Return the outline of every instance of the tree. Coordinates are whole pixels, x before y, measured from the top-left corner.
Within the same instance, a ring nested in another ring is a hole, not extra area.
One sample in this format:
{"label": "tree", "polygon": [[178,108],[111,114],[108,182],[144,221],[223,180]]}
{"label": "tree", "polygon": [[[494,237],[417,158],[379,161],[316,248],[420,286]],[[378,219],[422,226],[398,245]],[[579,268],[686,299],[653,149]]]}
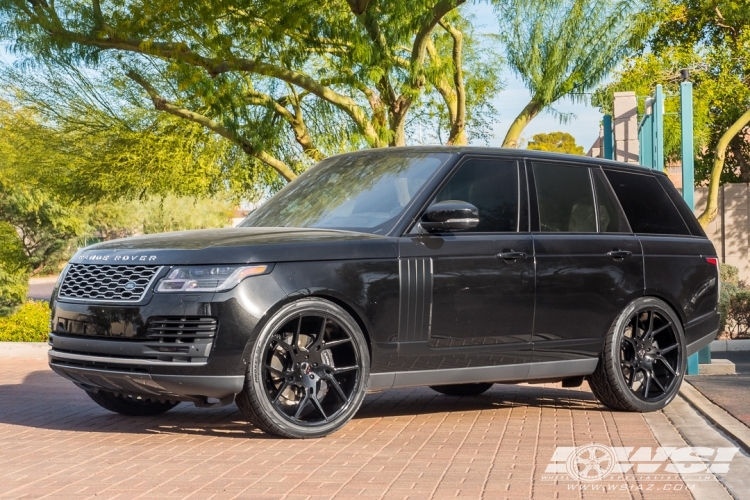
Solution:
{"label": "tree", "polygon": [[0,318],[13,312],[18,305],[24,302],[28,287],[28,271],[26,259],[20,240],[14,228],[9,224],[0,222]]}
{"label": "tree", "polygon": [[[694,86],[694,128],[696,165],[695,180],[698,185],[709,182],[709,194],[706,208],[698,219],[704,227],[717,215],[719,185],[723,182],[750,181],[750,146],[747,141],[749,130],[746,114],[750,108],[750,82],[747,78],[750,70],[750,4],[733,0],[662,0],[658,14],[658,28],[649,41],[649,52],[628,61],[613,83],[597,91],[594,101],[607,113],[611,110],[611,92],[619,90],[635,90],[638,95],[651,95],[657,82],[663,84],[668,94],[678,92],[681,68],[689,68]],[[665,135],[665,156],[672,161],[679,159],[680,136],[677,99],[666,100]],[[639,102],[639,111],[643,113],[643,105]]]}
{"label": "tree", "polygon": [[[504,41],[508,64],[524,83],[531,94],[531,99],[511,124],[503,142],[503,147],[517,147],[520,135],[531,120],[544,110],[556,112],[551,106],[565,96],[580,100],[584,94],[599,84],[628,53],[639,47],[648,30],[646,2],[626,0],[607,1],[593,0],[570,0],[539,2],[532,0],[506,0],[499,9],[501,26],[500,37]],[[563,121],[570,117],[557,113]]]}
{"label": "tree", "polygon": [[576,143],[575,139],[571,134],[564,132],[553,132],[551,133],[542,133],[534,135],[532,141],[529,142],[527,149],[534,150],[546,151],[578,155],[584,155],[584,148]]}
{"label": "tree", "polygon": [[127,80],[149,98],[154,109],[199,125],[229,141],[246,155],[271,168],[288,181],[312,162],[339,151],[364,146],[405,145],[409,110],[426,103],[426,94],[433,89],[442,97],[449,112],[450,130],[448,144],[466,143],[467,103],[489,100],[492,84],[467,86],[472,68],[466,68],[462,49],[468,45],[456,8],[466,0],[376,0],[265,2],[259,0],[174,3],[166,0],[111,2],[71,0],[0,0],[0,14],[5,20],[2,36],[11,42],[16,53],[49,62],[65,60],[88,65],[120,81]]}

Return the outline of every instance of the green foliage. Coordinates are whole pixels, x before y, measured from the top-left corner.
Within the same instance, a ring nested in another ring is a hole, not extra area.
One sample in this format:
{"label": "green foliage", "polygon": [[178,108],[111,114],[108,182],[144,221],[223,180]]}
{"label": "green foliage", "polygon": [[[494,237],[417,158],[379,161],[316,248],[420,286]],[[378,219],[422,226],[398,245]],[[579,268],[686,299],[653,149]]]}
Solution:
{"label": "green foliage", "polygon": [[739,290],[729,298],[728,304],[726,310],[725,330],[728,334],[730,338],[746,338],[750,337],[750,290]]}
{"label": "green foliage", "polygon": [[731,265],[722,263],[720,266],[719,274],[722,284],[728,284],[738,288],[739,284],[739,268]]}
{"label": "green foliage", "polygon": [[[750,8],[748,3],[735,0],[661,0],[659,4],[657,29],[649,41],[650,51],[628,60],[612,82],[596,91],[593,101],[605,113],[611,113],[613,91],[634,90],[639,97],[639,115],[644,113],[643,97],[653,94],[656,84],[663,84],[667,94],[665,124],[665,157],[668,162],[678,161],[680,157],[679,93],[680,69],[689,67],[694,85],[694,129],[696,164],[695,180],[697,185],[703,185],[709,179],[715,156],[715,150],[721,136],[750,106],[750,87],[747,80],[750,68]],[[750,146],[745,138],[750,129],[746,127],[731,141],[721,177],[722,182],[750,182]]]}
{"label": "green foliage", "polygon": [[49,304],[44,301],[35,301],[29,300],[18,311],[11,315],[6,317],[0,317],[0,341],[5,342],[47,342],[50,324],[50,311]]}
{"label": "green foliage", "polygon": [[13,227],[6,223],[0,222],[0,317],[10,314],[20,304],[24,302],[28,287],[28,271],[27,258],[17,233]]}
{"label": "green foliage", "polygon": [[[257,169],[260,164],[288,181],[312,163],[334,153],[369,146],[405,145],[408,126],[431,123],[436,130],[447,111],[432,114],[426,109],[438,93],[447,103],[464,102],[483,113],[469,112],[459,104],[449,116],[451,140],[461,136],[468,126],[479,128],[479,136],[491,126],[489,102],[497,86],[488,37],[481,48],[456,8],[466,0],[389,0],[312,2],[308,0],[269,2],[259,0],[210,2],[157,0],[102,1],[62,0],[30,6],[26,0],[0,0],[0,37],[8,42],[14,53],[33,65],[48,64],[57,68],[70,64],[82,70],[72,79],[82,82],[91,71],[100,72],[114,89],[123,90],[143,110],[152,108],[229,141],[232,160],[247,154],[249,166]],[[111,106],[82,85],[77,94],[117,113],[119,102]],[[406,120],[413,108],[423,123]],[[462,38],[466,56],[462,58],[458,40]],[[441,81],[449,92],[435,92]],[[134,135],[123,129],[126,142]],[[102,158],[102,165],[111,164],[112,158]],[[137,135],[144,128],[135,126],[133,132]],[[65,100],[56,99],[48,107]]]}
{"label": "green foliage", "polygon": [[535,134],[532,140],[527,144],[527,149],[553,152],[577,155],[585,155],[583,146],[576,144],[575,139],[571,134],[564,132],[553,132],[551,133],[545,133]]}

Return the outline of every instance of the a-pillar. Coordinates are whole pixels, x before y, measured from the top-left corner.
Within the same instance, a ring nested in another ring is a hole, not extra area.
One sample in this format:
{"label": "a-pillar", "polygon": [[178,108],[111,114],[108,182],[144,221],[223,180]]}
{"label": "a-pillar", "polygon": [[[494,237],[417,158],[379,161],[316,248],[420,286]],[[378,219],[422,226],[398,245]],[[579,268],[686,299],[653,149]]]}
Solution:
{"label": "a-pillar", "polygon": [[626,92],[614,92],[614,98],[613,113],[615,146],[614,149],[614,160],[630,163],[639,163],[638,121],[637,112],[637,101],[635,92],[630,91]]}

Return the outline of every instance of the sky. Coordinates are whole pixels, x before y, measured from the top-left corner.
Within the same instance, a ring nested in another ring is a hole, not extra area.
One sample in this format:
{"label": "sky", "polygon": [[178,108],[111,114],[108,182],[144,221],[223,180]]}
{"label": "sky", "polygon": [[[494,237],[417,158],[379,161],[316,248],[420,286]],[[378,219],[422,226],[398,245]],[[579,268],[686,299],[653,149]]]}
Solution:
{"label": "sky", "polygon": [[[554,115],[548,112],[544,112],[532,120],[522,133],[521,138],[527,141],[531,139],[534,134],[561,131],[570,133],[579,145],[583,146],[585,151],[589,149],[598,136],[599,130],[599,124],[602,117],[598,110],[585,103],[574,103],[567,99],[563,99],[554,104],[555,109],[563,113],[572,113],[576,116],[563,125]],[[507,68],[501,73],[505,83],[505,89],[494,98],[493,103],[498,112],[498,117],[493,129],[493,137],[489,142],[490,146],[499,147],[512,121],[530,100],[530,95],[520,80]],[[480,31],[496,32],[499,28],[495,20],[496,18],[491,6],[485,3],[472,3],[464,6],[464,14],[469,14],[482,21]],[[0,47],[0,62],[11,62],[13,58]],[[476,145],[485,145],[482,141]]]}

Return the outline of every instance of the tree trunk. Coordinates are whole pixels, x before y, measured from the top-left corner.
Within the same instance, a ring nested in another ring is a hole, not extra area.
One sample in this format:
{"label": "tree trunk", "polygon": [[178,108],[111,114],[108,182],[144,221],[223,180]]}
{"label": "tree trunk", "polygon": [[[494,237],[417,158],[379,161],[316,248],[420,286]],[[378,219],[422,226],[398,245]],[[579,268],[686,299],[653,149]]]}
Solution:
{"label": "tree trunk", "polygon": [[745,140],[745,134],[741,132],[730,142],[730,147],[733,156],[739,167],[741,180],[746,183],[750,183],[750,165],[743,155],[742,144]]}
{"label": "tree trunk", "polygon": [[748,110],[736,121],[732,124],[729,128],[721,137],[715,149],[715,157],[710,179],[708,198],[706,207],[704,211],[698,219],[701,226],[705,228],[716,217],[718,210],[718,195],[719,191],[721,174],[723,170],[727,148],[730,142],[750,121],[750,110]]}
{"label": "tree trunk", "polygon": [[503,142],[502,147],[511,148],[517,148],[520,135],[531,120],[538,115],[542,108],[542,106],[534,100],[532,99],[514,120],[509,129]]}

